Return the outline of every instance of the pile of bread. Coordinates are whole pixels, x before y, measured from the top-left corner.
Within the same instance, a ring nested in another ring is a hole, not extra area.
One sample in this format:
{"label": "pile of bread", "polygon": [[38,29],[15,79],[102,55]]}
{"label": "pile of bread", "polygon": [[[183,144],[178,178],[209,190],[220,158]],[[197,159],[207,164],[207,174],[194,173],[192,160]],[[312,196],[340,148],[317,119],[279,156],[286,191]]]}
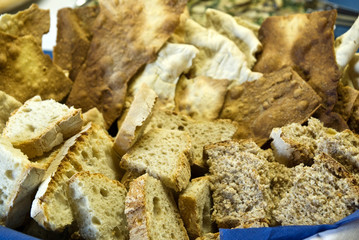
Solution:
{"label": "pile of bread", "polygon": [[156,0],[126,1],[100,0],[98,6],[89,6],[76,9],[61,9],[58,14],[58,35],[53,60],[41,51],[41,36],[49,30],[49,12],[33,5],[28,9],[13,15],[5,14],[0,19],[0,180],[0,224],[43,239],[219,239],[218,229],[311,224],[331,224],[359,209],[359,123],[359,55],[355,53],[359,46],[359,21],[344,35],[334,40],[336,10],[267,18],[261,27],[211,8],[206,11],[207,26],[197,24],[186,12],[186,1],[164,1]]}

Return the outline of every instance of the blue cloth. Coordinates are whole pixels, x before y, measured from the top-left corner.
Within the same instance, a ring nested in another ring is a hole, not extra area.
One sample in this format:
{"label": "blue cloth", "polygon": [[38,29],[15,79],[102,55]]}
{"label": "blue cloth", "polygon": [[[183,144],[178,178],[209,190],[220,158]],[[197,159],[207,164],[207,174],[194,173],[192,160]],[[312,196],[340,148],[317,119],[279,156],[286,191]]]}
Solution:
{"label": "blue cloth", "polygon": [[334,224],[330,225],[299,226],[286,226],[259,228],[237,229],[220,229],[220,239],[223,240],[300,240],[311,236],[317,233],[327,230],[335,229],[345,224],[359,219],[359,210]]}
{"label": "blue cloth", "polygon": [[38,240],[38,238],[35,238],[24,234],[14,230],[1,226],[0,227],[0,240],[34,240]]}

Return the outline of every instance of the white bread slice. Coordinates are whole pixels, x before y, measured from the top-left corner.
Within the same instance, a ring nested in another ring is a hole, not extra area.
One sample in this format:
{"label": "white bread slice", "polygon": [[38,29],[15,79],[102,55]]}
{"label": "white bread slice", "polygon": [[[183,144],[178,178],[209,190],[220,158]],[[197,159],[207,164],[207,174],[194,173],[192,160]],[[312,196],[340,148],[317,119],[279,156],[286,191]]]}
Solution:
{"label": "white bread slice", "polygon": [[182,131],[162,129],[153,129],[141,137],[135,144],[122,158],[120,163],[121,167],[127,170],[143,173],[147,172],[152,176],[159,179],[168,187],[173,189],[178,192],[184,189],[188,184],[190,179],[191,173],[190,165],[189,161],[191,153],[191,140],[187,133]]}
{"label": "white bread slice", "polygon": [[157,98],[157,96],[155,92],[144,83],[135,94],[134,98],[127,112],[123,116],[119,129],[115,139],[114,146],[115,151],[121,156],[125,154],[129,149],[141,136],[144,130],[150,119],[151,114]]}
{"label": "white bread slice", "polygon": [[40,183],[45,172],[45,170],[41,168],[35,163],[30,162],[27,157],[18,149],[14,148],[8,140],[0,137],[0,179],[1,177],[0,186],[0,224],[12,228],[19,227],[23,222],[30,209],[33,195],[36,191]]}
{"label": "white bread slice", "polygon": [[208,144],[232,139],[234,136],[238,128],[238,124],[233,121],[226,119],[220,119],[212,121],[202,120],[194,120],[188,116],[174,112],[168,111],[163,111],[156,109],[153,114],[149,123],[145,131],[146,132],[154,128],[158,128],[175,130],[179,130],[187,132],[191,138],[193,156],[191,164],[202,168],[208,167],[203,159],[203,147]]}
{"label": "white bread slice", "polygon": [[145,174],[131,182],[129,191],[126,197],[125,206],[125,211],[130,233],[130,239],[136,239],[141,240],[147,239],[166,240],[170,239],[175,240],[184,240],[189,239],[172,194],[160,181],[147,174]]}
{"label": "white bread slice", "polygon": [[70,108],[53,100],[41,100],[40,96],[35,96],[24,103],[9,119],[3,132],[3,136],[9,139],[13,146],[20,149],[22,151],[30,158],[43,155],[44,152],[48,152],[68,138],[80,131],[82,126],[81,110],[79,109]]}
{"label": "white bread slice", "polygon": [[107,129],[107,126],[102,113],[95,107],[82,114],[84,125],[85,125],[90,122],[97,124],[97,125],[102,127],[106,129]]}
{"label": "white bread slice", "polygon": [[112,147],[113,143],[113,139],[108,134],[106,130],[92,123],[90,128],[82,133],[77,139],[75,143],[69,150],[56,168],[55,172],[44,180],[41,184],[32,204],[31,213],[31,217],[35,219],[40,225],[49,230],[60,231],[71,224],[74,220],[70,205],[69,205],[67,193],[68,180],[76,173],[82,171],[88,171],[94,173],[100,173],[112,179],[119,179],[120,176],[118,164],[119,160],[116,155]]}
{"label": "white bread slice", "polygon": [[178,202],[179,211],[188,233],[189,237],[192,239],[205,235],[206,233],[210,233],[214,231],[214,226],[211,220],[211,216],[212,200],[210,189],[210,182],[208,176],[192,179],[190,183],[184,191],[179,195]]}
{"label": "white bread slice", "polygon": [[74,175],[69,182],[69,200],[82,238],[91,240],[100,239],[106,240],[115,239],[123,240],[128,239],[128,234],[127,223],[125,213],[125,199],[127,191],[125,187],[119,182],[115,180],[112,180],[101,174],[85,172],[81,172]]}
{"label": "white bread slice", "polygon": [[2,91],[0,91],[0,133],[2,132],[5,127],[6,123],[11,115],[11,113],[22,105],[22,103],[16,100],[16,99]]}

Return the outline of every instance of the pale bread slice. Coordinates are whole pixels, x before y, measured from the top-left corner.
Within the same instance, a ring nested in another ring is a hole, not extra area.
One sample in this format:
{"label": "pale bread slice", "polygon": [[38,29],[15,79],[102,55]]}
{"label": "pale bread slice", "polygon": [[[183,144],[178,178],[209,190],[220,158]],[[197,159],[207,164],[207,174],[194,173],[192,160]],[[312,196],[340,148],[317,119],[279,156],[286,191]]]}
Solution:
{"label": "pale bread slice", "polygon": [[250,29],[238,24],[234,17],[224,12],[218,10],[212,9],[208,9],[205,11],[208,26],[216,31],[232,40],[244,54],[246,58],[247,66],[251,69],[256,61],[255,54],[262,50],[262,45],[253,31]]}
{"label": "pale bread slice", "polygon": [[107,129],[106,123],[104,119],[103,115],[97,108],[93,108],[84,113],[82,115],[84,123],[84,125],[90,122],[94,123],[99,126],[104,127],[102,128]]}
{"label": "pale bread slice", "polygon": [[198,52],[198,51],[194,46],[187,44],[182,44],[166,43],[159,52],[155,61],[146,65],[145,68],[132,79],[129,88],[130,94],[134,95],[138,92],[142,85],[144,83],[154,90],[158,96],[158,100],[162,102],[164,106],[169,109],[173,109],[175,105],[174,101],[175,97],[176,86],[181,74],[188,71],[192,64],[193,60]]}
{"label": "pale bread slice", "polygon": [[189,237],[192,239],[203,236],[207,233],[210,233],[214,231],[214,225],[211,219],[212,198],[211,196],[209,176],[204,176],[206,177],[201,177],[192,179],[186,189],[179,195],[178,202],[179,211],[188,233]]}
{"label": "pale bread slice", "polygon": [[176,130],[160,129],[153,129],[142,136],[125,155],[124,154],[119,165],[126,170],[135,171],[142,173],[146,172],[152,176],[161,180],[166,186],[179,192],[187,186],[189,182],[191,174],[190,162],[191,154],[191,140],[189,136],[186,132]]}
{"label": "pale bread slice", "polygon": [[117,153],[121,156],[125,154],[136,141],[141,137],[144,130],[150,119],[157,97],[156,93],[149,87],[144,83],[135,95],[133,100],[128,110],[124,113],[122,117],[120,126],[114,141],[114,148]]}
{"label": "pale bread slice", "polygon": [[358,17],[349,30],[342,35],[336,38],[335,41],[335,51],[336,61],[340,69],[342,72],[357,51],[359,47],[359,17]]}
{"label": "pale bread slice", "polygon": [[79,227],[80,236],[86,239],[104,239],[102,240],[114,239],[123,240],[128,239],[128,231],[125,213],[125,199],[127,191],[125,187],[116,180],[112,180],[101,174],[85,172],[80,172],[71,177],[69,181],[69,198],[76,222]]}
{"label": "pale bread slice", "polygon": [[6,123],[11,115],[11,113],[21,106],[23,104],[22,103],[16,100],[16,99],[2,91],[0,91],[0,132],[1,134],[6,125]]}
{"label": "pale bread slice", "polygon": [[45,169],[43,169],[35,163],[30,162],[27,157],[20,150],[13,147],[7,139],[0,137],[0,176],[1,180],[0,185],[0,224],[12,228],[19,227],[25,219],[30,209],[33,195],[36,191],[40,183],[45,172]]}
{"label": "pale bread slice", "polygon": [[180,79],[177,85],[176,92],[175,100],[176,106],[176,110],[182,114],[191,116],[194,119],[200,119],[213,120],[218,118],[221,109],[223,105],[227,89],[231,82],[227,80],[223,79],[219,80],[210,78],[211,77],[200,76],[193,79],[188,79],[183,75]]}
{"label": "pale bread slice", "polygon": [[237,123],[227,119],[219,119],[214,121],[204,120],[194,120],[188,116],[174,112],[167,111],[163,111],[156,109],[153,113],[152,117],[145,131],[146,132],[152,129],[158,128],[175,130],[179,130],[187,132],[191,138],[193,156],[191,161],[191,165],[198,167],[201,169],[205,169],[207,166],[203,158],[203,147],[208,144],[217,142],[222,141],[229,140],[235,137],[238,127]]}
{"label": "pale bread slice", "polygon": [[[108,135],[107,131],[93,123],[88,130],[82,132],[77,138],[75,144],[70,147],[63,158],[60,158],[60,163],[54,162],[55,171],[42,182],[32,204],[31,213],[31,217],[35,219],[41,226],[49,230],[56,231],[60,231],[72,224],[74,220],[72,211],[68,201],[67,190],[67,181],[76,173],[82,171],[88,171],[92,173],[99,173],[103,174],[111,179],[119,179],[121,175],[118,165],[118,159],[112,147],[113,143],[113,139]],[[61,214],[58,214],[60,210]]]}
{"label": "pale bread slice", "polygon": [[129,191],[126,197],[125,206],[125,213],[127,218],[130,234],[130,239],[148,239],[165,240],[169,239],[188,240],[187,233],[179,213],[171,192],[158,180],[147,174],[145,174],[131,182]]}
{"label": "pale bread slice", "polygon": [[3,136],[9,139],[12,144],[17,148],[21,149],[29,158],[40,156],[45,152],[49,152],[54,147],[60,144],[65,140],[80,131],[83,123],[81,116],[81,110],[70,107],[70,108],[53,100],[41,100],[41,97],[35,96],[24,103],[9,119],[3,132]]}

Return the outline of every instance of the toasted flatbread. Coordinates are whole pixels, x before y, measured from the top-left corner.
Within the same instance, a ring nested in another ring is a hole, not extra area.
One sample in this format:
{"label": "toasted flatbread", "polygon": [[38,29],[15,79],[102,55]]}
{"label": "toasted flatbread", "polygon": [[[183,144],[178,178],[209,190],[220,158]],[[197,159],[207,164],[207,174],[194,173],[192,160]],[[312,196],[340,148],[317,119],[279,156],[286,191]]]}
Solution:
{"label": "toasted flatbread", "polygon": [[224,79],[220,80],[207,77],[203,76],[197,77],[193,79],[188,79],[183,75],[180,80],[176,89],[176,96],[175,100],[176,104],[176,110],[183,114],[191,116],[194,119],[202,119],[213,120],[217,118],[221,109],[223,105],[228,86],[230,85],[231,81]]}
{"label": "toasted flatbread", "polygon": [[239,122],[239,128],[237,133],[237,137],[247,139],[252,138],[260,145],[266,142],[269,137],[272,128],[286,125],[293,122],[302,123],[306,121],[317,109],[320,105],[321,99],[309,85],[291,68],[285,68],[272,73],[266,74],[261,78],[252,82],[247,82],[233,87],[228,93],[221,113],[220,118],[228,118]]}
{"label": "toasted flatbread", "polygon": [[85,60],[89,49],[92,36],[92,29],[93,23],[99,12],[99,7],[95,6],[83,7],[75,9],[67,8],[60,9],[57,14],[57,39],[53,54],[54,62],[65,70],[69,71],[69,78],[74,81],[81,67],[81,66]]}
{"label": "toasted flatbread", "polygon": [[329,11],[314,12],[309,14],[296,14],[288,16],[275,16],[267,18],[261,26],[259,33],[259,38],[263,45],[263,51],[254,67],[254,71],[269,73],[287,66],[291,66],[298,70],[302,76],[317,93],[322,99],[322,103],[325,108],[330,111],[334,106],[337,100],[337,87],[340,75],[336,62],[334,50],[334,35],[333,30],[337,13],[333,10]]}
{"label": "toasted flatbread", "polygon": [[19,12],[15,14],[5,14],[1,16],[0,21],[0,31],[16,36],[21,36],[32,35],[41,46],[42,38],[43,34],[49,32],[50,24],[50,11],[48,10],[39,9],[39,8],[36,4],[32,4],[28,9]]}
{"label": "toasted flatbread", "polygon": [[84,112],[96,106],[99,111],[103,113],[107,125],[110,126],[121,114],[124,105],[127,89],[127,84],[131,77],[145,64],[154,60],[158,51],[168,39],[179,23],[179,17],[183,11],[187,1],[183,0],[177,1],[172,0],[168,1],[161,0],[123,1],[119,2],[114,0],[109,1],[99,0],[100,12],[94,23],[93,36],[87,57],[82,68],[76,78],[71,92],[68,99],[67,104],[82,108]]}
{"label": "toasted flatbread", "polygon": [[12,96],[22,103],[36,95],[40,95],[42,99],[53,99],[59,102],[69,93],[72,85],[71,80],[66,77],[61,68],[54,64],[49,56],[44,54],[41,47],[33,36],[29,35],[22,37],[17,37],[0,32],[0,90],[1,90]]}

